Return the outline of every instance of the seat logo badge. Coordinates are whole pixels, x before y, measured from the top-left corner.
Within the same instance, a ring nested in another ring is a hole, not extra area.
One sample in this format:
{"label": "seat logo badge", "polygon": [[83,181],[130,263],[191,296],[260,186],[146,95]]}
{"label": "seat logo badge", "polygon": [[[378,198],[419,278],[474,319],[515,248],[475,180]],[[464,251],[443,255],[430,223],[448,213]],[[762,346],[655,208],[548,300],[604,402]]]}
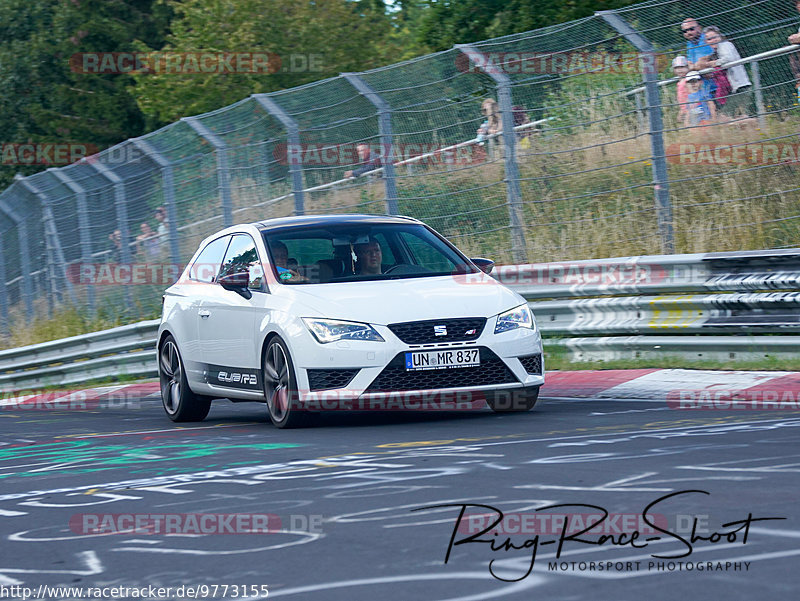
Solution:
{"label": "seat logo badge", "polygon": [[447,332],[446,325],[435,325],[434,328],[435,336],[446,336]]}

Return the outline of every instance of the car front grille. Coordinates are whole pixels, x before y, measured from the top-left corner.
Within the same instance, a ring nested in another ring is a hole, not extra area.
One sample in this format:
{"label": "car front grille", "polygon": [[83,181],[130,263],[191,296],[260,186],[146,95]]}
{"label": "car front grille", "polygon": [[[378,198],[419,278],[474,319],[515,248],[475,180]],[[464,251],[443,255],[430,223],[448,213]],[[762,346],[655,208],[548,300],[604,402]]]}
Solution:
{"label": "car front grille", "polygon": [[526,372],[530,374],[541,375],[542,371],[542,358],[541,354],[532,354],[534,355],[523,356],[519,358]]}
{"label": "car front grille", "polygon": [[326,390],[346,387],[359,371],[358,369],[308,369],[308,376],[310,390]]}
{"label": "car front grille", "polygon": [[458,342],[476,340],[481,334],[487,320],[482,318],[443,319],[400,323],[388,325],[389,329],[406,344],[424,344],[448,342]]}
{"label": "car front grille", "polygon": [[485,386],[519,382],[499,357],[487,348],[478,347],[480,352],[480,365],[475,367],[407,371],[405,365],[405,353],[398,354],[367,388],[367,392],[381,392],[442,389],[473,386]]}

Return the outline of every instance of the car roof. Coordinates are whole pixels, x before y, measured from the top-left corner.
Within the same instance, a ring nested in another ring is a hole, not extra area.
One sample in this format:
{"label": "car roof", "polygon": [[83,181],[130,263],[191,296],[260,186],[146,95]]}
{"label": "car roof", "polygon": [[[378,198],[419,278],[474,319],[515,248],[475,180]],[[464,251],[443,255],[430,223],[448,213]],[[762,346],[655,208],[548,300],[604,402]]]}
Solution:
{"label": "car roof", "polygon": [[346,214],[334,214],[330,215],[296,216],[277,218],[252,223],[261,231],[265,232],[286,227],[301,226],[355,225],[396,224],[421,223],[413,218],[403,216],[381,215]]}

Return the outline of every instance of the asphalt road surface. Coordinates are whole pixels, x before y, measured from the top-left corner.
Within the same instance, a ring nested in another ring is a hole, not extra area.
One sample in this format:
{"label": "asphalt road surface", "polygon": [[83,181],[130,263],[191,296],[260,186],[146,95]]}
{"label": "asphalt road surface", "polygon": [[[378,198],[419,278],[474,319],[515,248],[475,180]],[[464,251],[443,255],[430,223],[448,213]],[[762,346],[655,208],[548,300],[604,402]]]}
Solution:
{"label": "asphalt road surface", "polygon": [[[326,600],[633,599],[667,600],[797,599],[800,544],[798,413],[786,411],[680,411],[656,401],[543,399],[530,414],[496,415],[487,410],[443,413],[326,413],[312,429],[281,431],[269,425],[264,405],[216,401],[206,422],[176,425],[165,417],[158,398],[144,392],[105,403],[0,411],[0,593],[12,598],[74,599],[106,586],[151,589],[117,592],[116,598],[212,599],[271,598]],[[79,587],[70,593],[51,586]]]}

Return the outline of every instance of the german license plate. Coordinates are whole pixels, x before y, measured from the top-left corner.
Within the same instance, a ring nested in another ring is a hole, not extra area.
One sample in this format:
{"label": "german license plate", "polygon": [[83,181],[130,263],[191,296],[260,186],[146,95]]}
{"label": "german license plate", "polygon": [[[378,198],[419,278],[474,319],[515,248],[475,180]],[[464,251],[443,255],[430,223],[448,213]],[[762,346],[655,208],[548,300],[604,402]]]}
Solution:
{"label": "german license plate", "polygon": [[405,352],[405,359],[406,367],[407,371],[416,370],[442,369],[471,367],[480,365],[479,349],[454,349],[452,350],[422,351],[418,352]]}

